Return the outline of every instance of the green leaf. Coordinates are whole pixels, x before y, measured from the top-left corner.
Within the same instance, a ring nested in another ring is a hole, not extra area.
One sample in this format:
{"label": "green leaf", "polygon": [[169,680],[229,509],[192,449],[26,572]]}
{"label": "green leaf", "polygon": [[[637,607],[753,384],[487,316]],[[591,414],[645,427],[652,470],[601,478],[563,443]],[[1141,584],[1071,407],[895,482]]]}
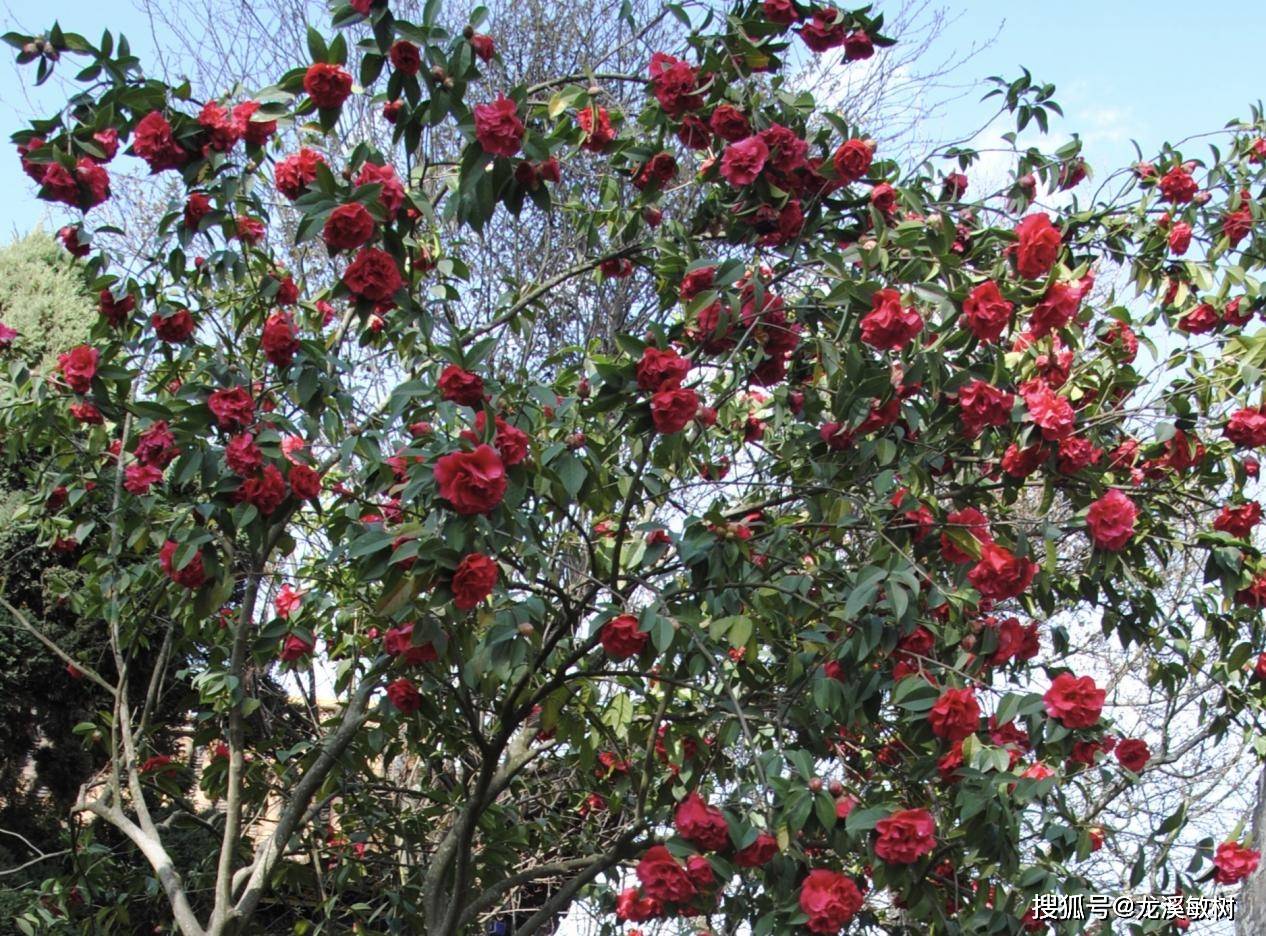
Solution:
{"label": "green leaf", "polygon": [[845,827],[847,832],[854,835],[870,831],[874,829],[877,822],[890,814],[891,810],[887,807],[871,807],[863,809],[854,808],[845,821]]}
{"label": "green leaf", "polygon": [[307,31],[307,44],[313,63],[324,63],[328,61],[328,50],[324,38],[320,32],[313,27],[309,27]]}

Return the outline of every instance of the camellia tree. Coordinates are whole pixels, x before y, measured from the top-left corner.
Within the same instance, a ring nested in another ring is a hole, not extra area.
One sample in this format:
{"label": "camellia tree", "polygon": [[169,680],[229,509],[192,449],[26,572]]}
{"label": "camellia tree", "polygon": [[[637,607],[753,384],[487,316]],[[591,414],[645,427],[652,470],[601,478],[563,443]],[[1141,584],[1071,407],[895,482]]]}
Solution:
{"label": "camellia tree", "polygon": [[[40,195],[84,214],[63,236],[101,300],[92,338],[46,370],[11,361],[0,431],[50,455],[30,489],[41,542],[77,558],[73,610],[109,635],[112,678],[65,654],[114,704],[84,730],[109,765],[83,787],[69,822],[115,829],[145,862],[178,932],[550,932],[578,905],[606,922],[752,932],[1010,933],[1080,925],[1039,920],[1034,897],[1096,890],[1078,868],[1102,835],[1069,805],[1150,769],[1146,740],[1119,737],[1093,677],[1069,668],[1070,633],[1049,618],[1074,613],[1124,644],[1167,649],[1147,680],[1177,695],[1197,676],[1219,688],[1201,715],[1216,735],[1251,725],[1262,702],[1266,563],[1251,541],[1262,509],[1245,495],[1266,437],[1266,336],[1249,327],[1260,307],[1263,119],[1229,125],[1207,162],[1173,148],[1111,176],[1093,197],[1076,146],[1048,155],[1017,140],[1059,108],[1027,75],[992,92],[1016,121],[1016,178],[1005,190],[968,198],[972,150],[948,150],[944,168],[897,166],[856,128],[779,78],[788,57],[839,50],[844,68],[890,43],[876,14],[778,1],[668,7],[689,30],[683,47],[653,54],[644,73],[565,74],[529,86],[487,87],[479,69],[498,54],[477,10],[460,36],[439,28],[437,2],[411,23],[380,2],[334,3],[334,38],[310,34],[311,58],[260,91],[203,102],[145,76],[122,37],[5,36],[40,79],[74,61],[83,90],[14,140]],[[548,281],[509,281],[478,323],[454,314],[471,282],[462,252],[509,214],[543,212],[582,235],[589,257]],[[617,354],[576,346],[513,362],[552,293],[579,277],[645,277],[659,298],[645,333],[620,336]],[[152,232],[161,249],[130,270],[95,248],[91,210],[110,197],[110,163],[124,154],[183,181],[186,193]],[[189,762],[154,753],[149,705],[137,712],[130,683],[159,637],[155,620],[172,621],[174,672],[143,671],[157,695],[170,680],[197,694]],[[100,932],[99,875],[73,862],[18,925]],[[1160,879],[1178,899],[1243,879],[1259,855],[1231,828]],[[322,148],[351,95],[373,95],[394,132],[393,150]],[[280,266],[267,207],[277,192],[302,214],[295,241],[336,258],[336,279]],[[262,716],[261,675],[274,665],[306,684],[307,729],[296,743]],[[1208,578],[1184,620],[1156,602],[1167,566],[1197,554]],[[605,173],[598,204],[569,199],[568,168],[583,163]],[[608,86],[645,85],[636,113],[606,107]],[[176,853],[171,837],[191,821],[213,847]],[[457,159],[429,149],[436,127],[464,135]],[[1134,367],[1140,341],[1156,340],[1160,365],[1149,376]],[[357,373],[365,359],[390,363],[388,386]],[[1162,840],[1186,821],[1181,811],[1145,833]],[[358,77],[344,69],[350,42],[364,53]],[[283,123],[306,143],[281,149]]]}

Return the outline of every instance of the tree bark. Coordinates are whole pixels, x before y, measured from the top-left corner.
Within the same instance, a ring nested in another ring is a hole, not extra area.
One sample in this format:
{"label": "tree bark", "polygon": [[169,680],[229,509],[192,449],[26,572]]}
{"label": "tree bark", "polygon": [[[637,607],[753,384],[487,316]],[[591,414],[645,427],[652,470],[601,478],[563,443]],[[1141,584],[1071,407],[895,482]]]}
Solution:
{"label": "tree bark", "polygon": [[[1259,864],[1257,870],[1242,883],[1236,909],[1236,936],[1256,936],[1266,932],[1266,866]],[[1254,848],[1261,849],[1266,833],[1266,766],[1263,766],[1258,776],[1256,799],[1251,819],[1252,841]]]}

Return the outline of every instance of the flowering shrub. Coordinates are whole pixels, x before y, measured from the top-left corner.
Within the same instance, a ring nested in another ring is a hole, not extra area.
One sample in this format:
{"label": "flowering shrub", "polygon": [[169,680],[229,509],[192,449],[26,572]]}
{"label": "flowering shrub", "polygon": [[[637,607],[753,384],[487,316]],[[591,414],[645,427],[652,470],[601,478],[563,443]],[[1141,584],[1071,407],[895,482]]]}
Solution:
{"label": "flowering shrub", "polygon": [[[1116,738],[1095,678],[1064,666],[1069,639],[1055,612],[1078,609],[1126,643],[1174,640],[1153,588],[1180,551],[1205,555],[1210,589],[1195,600],[1223,655],[1198,661],[1224,688],[1216,723],[1225,732],[1263,699],[1247,662],[1263,645],[1266,563],[1249,538],[1261,510],[1244,492],[1266,429],[1257,387],[1266,358],[1257,281],[1261,124],[1235,124],[1207,164],[1170,148],[1128,172],[1112,203],[1085,196],[1080,157],[1023,149],[1008,190],[967,202],[974,153],[954,151],[949,172],[897,166],[857,127],[781,82],[788,56],[841,49],[844,67],[891,43],[872,13],[767,0],[698,19],[681,49],[654,53],[643,76],[564,76],[533,86],[493,87],[480,69],[498,53],[477,18],[463,35],[399,18],[380,0],[334,5],[335,39],[310,34],[311,58],[258,92],[199,104],[144,74],[122,44],[65,33],[5,37],[41,75],[71,56],[85,64],[83,93],[14,140],[41,197],[81,213],[64,243],[79,256],[103,313],[90,339],[41,372],[15,365],[0,428],[56,452],[35,502],[64,487],[71,501],[30,515],[50,547],[73,550],[87,579],[74,597],[80,614],[101,620],[120,659],[154,639],[154,607],[181,623],[174,636],[198,701],[197,744],[214,745],[215,867],[175,868],[153,812],[180,804],[147,780],[146,723],[120,685],[107,770],[76,807],[124,834],[153,869],[181,933],[225,933],[248,925],[314,849],[333,849],[314,819],[328,805],[356,849],[340,858],[333,913],[349,924],[388,914],[402,930],[465,933],[512,904],[519,933],[546,927],[579,898],[598,902],[612,925],[675,917],[751,924],[753,934],[865,926],[936,933],[1042,931],[1027,910],[1035,893],[1088,889],[1076,866],[1104,831],[1068,810],[1064,780],[1102,772],[1125,783],[1155,760],[1143,738],[1120,743],[1116,766],[1095,760]],[[462,241],[521,211],[551,212],[583,232],[592,254],[555,281],[513,283],[479,324],[452,315],[452,297],[471,287]],[[568,279],[591,275],[653,281],[660,308],[647,332],[525,364],[506,352]],[[185,193],[157,223],[150,262],[127,274],[91,220],[120,156],[180,179]],[[338,704],[316,713],[309,741],[280,751],[254,723],[253,669],[327,667]],[[326,135],[353,94],[381,101],[399,148],[334,152]],[[1209,863],[1165,869],[1172,887],[1241,879],[1258,856],[1232,841]],[[1047,123],[1051,91],[1024,79],[995,89],[1020,130]],[[569,199],[568,166],[593,159],[605,174],[597,207]],[[1164,394],[1134,366],[1140,341],[1174,345]],[[609,107],[602,81],[644,83],[645,105],[626,114]],[[397,382],[368,387],[356,368],[359,353],[391,361]],[[325,253],[308,276],[282,268],[282,248]],[[456,159],[429,151],[437,126],[461,135]],[[1039,206],[1038,183],[1076,198]],[[275,827],[247,823],[267,803],[278,809]],[[1187,670],[1151,674],[1178,693]],[[79,525],[88,504],[107,519]]]}

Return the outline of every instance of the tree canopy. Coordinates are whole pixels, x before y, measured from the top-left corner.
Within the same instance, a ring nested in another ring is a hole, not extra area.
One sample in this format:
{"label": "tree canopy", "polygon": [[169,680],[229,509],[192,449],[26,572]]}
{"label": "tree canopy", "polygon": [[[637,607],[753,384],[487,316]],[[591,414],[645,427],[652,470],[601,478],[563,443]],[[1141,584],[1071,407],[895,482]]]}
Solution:
{"label": "tree canopy", "polygon": [[[988,91],[1013,122],[1013,176],[1000,191],[977,191],[969,143],[906,166],[783,73],[794,56],[829,55],[855,69],[892,42],[878,13],[781,1],[665,5],[684,37],[633,73],[594,71],[495,87],[483,75],[500,50],[480,9],[461,32],[443,26],[438,1],[410,21],[385,2],[334,3],[330,31],[309,31],[308,58],[263,87],[203,101],[145,74],[122,36],[5,36],[37,78],[70,66],[83,90],[14,139],[40,196],[83,216],[62,234],[101,310],[87,340],[48,361],[24,353],[5,309],[2,435],[42,454],[23,518],[40,544],[72,560],[76,580],[59,598],[109,642],[108,668],[61,650],[109,703],[83,730],[104,764],[77,792],[70,819],[127,839],[177,931],[549,932],[580,906],[613,932],[627,923],[734,932],[1008,933],[1073,927],[1036,918],[1034,896],[1096,890],[1080,866],[1106,834],[1080,797],[1106,797],[1182,753],[1123,735],[1095,677],[1078,669],[1067,615],[1155,656],[1145,679],[1177,698],[1199,681],[1205,738],[1251,729],[1262,704],[1266,563],[1251,537],[1262,510],[1248,495],[1265,437],[1262,264],[1263,115],[1093,179],[1075,144],[1045,153],[1041,137],[1059,113],[1053,90],[1025,73]],[[117,158],[137,159],[181,192],[152,227],[149,255],[125,263],[93,220]],[[534,212],[567,231],[576,262],[544,279],[505,264],[492,284],[464,259]],[[540,350],[535,323],[558,300],[579,323],[602,319],[602,293],[570,284],[628,280],[647,286],[636,332]],[[77,856],[22,919],[23,929],[127,927]],[[1183,895],[1244,879],[1259,857],[1234,829],[1179,862],[1161,845],[1151,879]],[[169,680],[188,695],[190,757],[172,756],[153,708]],[[1206,572],[1179,610],[1159,602],[1169,569],[1195,560]],[[359,138],[344,109],[355,98],[358,115],[390,126],[389,148]],[[41,608],[8,604],[22,628],[45,633]],[[1158,844],[1186,823],[1181,810],[1142,834]],[[268,690],[270,671],[297,688],[283,707]],[[469,292],[488,295],[486,314],[467,315]],[[626,12],[630,43],[652,24]],[[1149,874],[1141,846],[1131,885]]]}

